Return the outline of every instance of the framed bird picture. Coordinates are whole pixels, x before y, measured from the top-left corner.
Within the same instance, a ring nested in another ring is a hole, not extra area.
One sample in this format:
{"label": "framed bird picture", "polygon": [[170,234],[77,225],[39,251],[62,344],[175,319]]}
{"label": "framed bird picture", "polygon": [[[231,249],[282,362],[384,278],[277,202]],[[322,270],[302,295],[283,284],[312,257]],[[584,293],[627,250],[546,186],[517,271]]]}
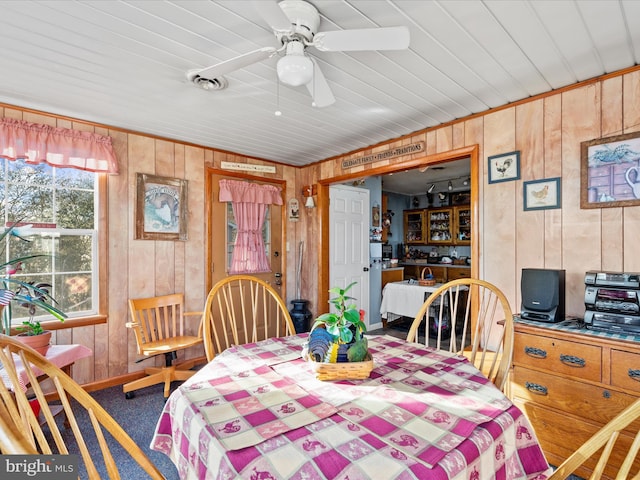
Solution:
{"label": "framed bird picture", "polygon": [[580,208],[596,208],[630,206],[640,205],[640,132],[631,133],[587,141],[581,143],[581,175]]}
{"label": "framed bird picture", "polygon": [[516,180],[520,178],[520,150],[507,153],[501,154],[488,157],[488,184]]}
{"label": "framed bird picture", "polygon": [[561,207],[561,180],[559,176],[555,178],[551,178],[524,182],[523,187],[524,201],[523,206],[525,211],[530,210],[556,209]]}
{"label": "framed bird picture", "polygon": [[152,240],[187,240],[187,181],[183,179],[163,177],[142,173],[136,173],[137,184],[136,189],[135,221],[135,239]]}

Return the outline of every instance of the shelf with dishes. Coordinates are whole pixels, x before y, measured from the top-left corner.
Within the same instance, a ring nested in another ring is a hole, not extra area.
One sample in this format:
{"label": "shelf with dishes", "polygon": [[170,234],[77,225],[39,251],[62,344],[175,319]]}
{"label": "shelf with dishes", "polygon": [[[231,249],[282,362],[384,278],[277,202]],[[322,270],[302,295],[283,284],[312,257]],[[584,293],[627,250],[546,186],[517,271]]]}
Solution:
{"label": "shelf with dishes", "polygon": [[470,245],[472,233],[471,218],[471,210],[469,204],[444,208],[404,210],[404,240],[407,245]]}

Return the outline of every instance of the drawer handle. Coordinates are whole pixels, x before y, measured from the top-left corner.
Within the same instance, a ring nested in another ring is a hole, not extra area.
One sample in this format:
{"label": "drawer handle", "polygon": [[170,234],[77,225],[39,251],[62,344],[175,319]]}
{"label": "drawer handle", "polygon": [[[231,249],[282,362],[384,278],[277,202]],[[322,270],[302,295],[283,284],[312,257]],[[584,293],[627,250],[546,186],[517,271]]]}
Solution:
{"label": "drawer handle", "polygon": [[530,356],[537,358],[546,358],[547,354],[546,351],[538,348],[534,347],[525,346],[524,349],[525,353]]}
{"label": "drawer handle", "polygon": [[586,360],[582,358],[571,355],[560,354],[560,361],[568,366],[581,368],[585,367],[586,363]]}
{"label": "drawer handle", "polygon": [[628,376],[632,379],[638,381],[640,381],[640,370],[636,369],[631,369],[631,367],[628,371]]}
{"label": "drawer handle", "polygon": [[548,390],[545,386],[538,384],[530,382],[525,382],[525,388],[529,391],[535,394],[542,395],[546,396],[548,394]]}

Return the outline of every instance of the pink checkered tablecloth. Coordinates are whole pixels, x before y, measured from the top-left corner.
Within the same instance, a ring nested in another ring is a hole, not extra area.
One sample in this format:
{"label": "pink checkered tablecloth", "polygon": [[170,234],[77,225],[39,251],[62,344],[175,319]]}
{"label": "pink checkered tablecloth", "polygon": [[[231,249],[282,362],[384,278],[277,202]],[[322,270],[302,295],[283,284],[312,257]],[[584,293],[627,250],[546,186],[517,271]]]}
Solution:
{"label": "pink checkered tablecloth", "polygon": [[386,336],[369,336],[369,345],[376,366],[367,380],[331,382],[319,381],[308,364],[300,358],[306,333],[230,348],[204,367],[170,396],[159,419],[150,447],[168,455],[174,462],[182,479],[393,479],[529,479],[544,480],[550,471],[528,419],[503,394],[463,357]]}

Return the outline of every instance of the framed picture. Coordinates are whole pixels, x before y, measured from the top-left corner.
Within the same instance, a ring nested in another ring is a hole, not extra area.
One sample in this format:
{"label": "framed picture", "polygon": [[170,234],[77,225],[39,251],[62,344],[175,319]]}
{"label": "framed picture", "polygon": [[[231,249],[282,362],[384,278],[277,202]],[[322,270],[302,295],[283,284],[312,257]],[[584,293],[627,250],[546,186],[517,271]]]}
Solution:
{"label": "framed picture", "polygon": [[520,178],[520,151],[515,151],[507,153],[488,157],[488,184],[516,180]]}
{"label": "framed picture", "polygon": [[462,192],[452,193],[450,197],[451,199],[451,205],[453,206],[470,204],[471,198],[471,196],[470,191],[464,191]]}
{"label": "framed picture", "polygon": [[295,198],[291,198],[288,203],[288,209],[289,221],[295,222],[299,221],[300,215],[299,201]]}
{"label": "framed picture", "polygon": [[586,141],[581,143],[581,177],[580,204],[581,208],[595,208],[629,206],[640,205],[640,132],[633,133]]}
{"label": "framed picture", "polygon": [[137,173],[136,203],[135,214],[135,238],[150,240],[187,240],[187,180],[163,177],[141,173]]}
{"label": "framed picture", "polygon": [[561,180],[559,176],[555,178],[551,178],[539,180],[524,182],[523,186],[524,200],[524,211],[530,210],[553,209],[560,208],[561,204]]}
{"label": "framed picture", "polygon": [[375,227],[379,227],[380,225],[380,209],[379,205],[375,204],[372,208],[372,223],[371,225]]}

